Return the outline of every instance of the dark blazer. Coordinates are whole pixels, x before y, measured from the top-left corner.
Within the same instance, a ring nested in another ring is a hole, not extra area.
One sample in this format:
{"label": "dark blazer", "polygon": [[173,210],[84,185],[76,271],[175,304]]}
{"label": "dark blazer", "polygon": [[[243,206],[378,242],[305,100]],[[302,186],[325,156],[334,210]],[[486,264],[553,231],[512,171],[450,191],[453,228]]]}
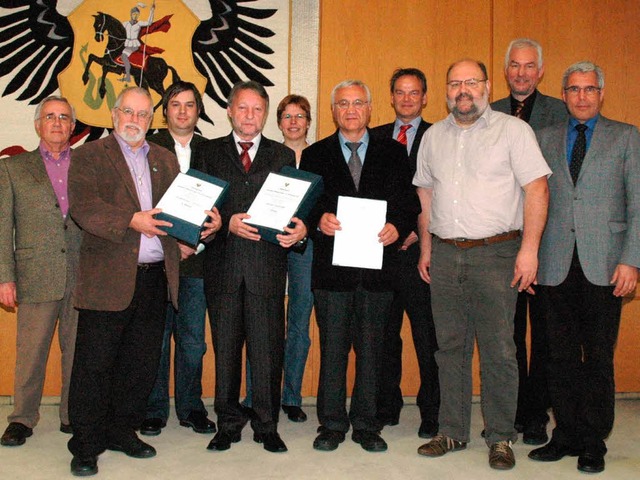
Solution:
{"label": "dark blazer", "polygon": [[[538,91],[533,106],[531,116],[528,123],[535,131],[564,121],[568,119],[568,113],[565,105],[563,101],[553,97],[547,96]],[[491,103],[491,109],[511,115],[511,103],[510,96]]]}
{"label": "dark blazer", "polygon": [[244,171],[232,134],[227,136],[207,141],[196,151],[193,161],[194,168],[229,182],[230,186],[226,200],[220,209],[222,220],[222,227],[213,240],[209,242],[205,251],[204,269],[205,289],[208,295],[219,293],[232,293],[237,291],[243,281],[252,294],[265,296],[284,295],[286,279],[287,259],[287,250],[280,246],[263,240],[254,241],[241,238],[228,232],[229,222],[231,216],[248,210],[270,172],[279,172],[284,165],[295,167],[295,153],[283,145],[262,136],[257,153],[248,173]]}
{"label": "dark blazer", "polygon": [[[141,209],[133,179],[119,145],[112,132],[108,137],[87,143],[73,151],[69,180],[70,214],[83,229],[75,306],[81,309],[112,311],[122,311],[132,302],[136,280],[140,233],[128,227],[132,216]],[[153,205],[158,202],[179,172],[179,167],[175,155],[151,142],[148,157],[151,174]],[[170,298],[177,309],[179,251],[176,240],[169,236],[161,236]]]}
{"label": "dark blazer", "polygon": [[61,300],[65,294],[67,266],[72,266],[71,271],[75,271],[78,262],[81,233],[80,229],[70,217],[63,218],[58,202],[39,150],[0,160],[0,283],[16,282],[17,300],[22,303],[37,303]]}
{"label": "dark blazer", "polygon": [[334,237],[326,236],[316,229],[322,215],[327,212],[336,214],[338,196],[348,196],[383,200],[387,200],[387,222],[393,224],[400,234],[400,239],[405,239],[415,224],[415,219],[421,210],[415,189],[412,185],[412,176],[407,159],[406,148],[389,136],[371,135],[362,171],[359,191],[356,190],[341,148],[337,131],[332,135],[319,141],[303,150],[300,168],[321,175],[324,180],[324,192],[309,216],[308,228],[314,239],[314,257],[312,275],[312,287],[337,291],[353,291],[361,282],[363,287],[371,291],[384,291],[393,288],[390,284],[393,256],[397,254],[398,242],[384,248],[383,269],[377,270],[332,266]]}
{"label": "dark blazer", "polygon": [[[409,165],[412,175],[415,174],[416,170],[417,155],[422,137],[425,132],[432,124],[421,119],[420,123],[417,130],[416,135],[409,154]],[[392,138],[395,122],[386,124],[370,129],[371,134],[376,135],[380,135],[386,138]]]}
{"label": "dark blazer", "polygon": [[[201,254],[197,255],[192,255],[185,260],[180,262],[180,276],[202,278],[202,267],[204,255]],[[148,136],[147,140],[163,147],[175,155],[175,142],[168,129],[164,129],[155,134]],[[195,150],[208,140],[195,132],[190,143],[192,161],[190,165],[193,165],[193,158],[195,154]]]}
{"label": "dark blazer", "polygon": [[542,238],[539,254],[538,284],[556,286],[563,282],[569,271],[574,247],[576,243],[581,266],[587,279],[595,285],[608,286],[615,267],[620,263],[640,267],[640,134],[635,126],[599,117],[575,187],[572,181],[567,162],[566,145],[568,122],[546,128],[537,133],[542,152],[554,174],[549,177],[550,201],[547,224]]}

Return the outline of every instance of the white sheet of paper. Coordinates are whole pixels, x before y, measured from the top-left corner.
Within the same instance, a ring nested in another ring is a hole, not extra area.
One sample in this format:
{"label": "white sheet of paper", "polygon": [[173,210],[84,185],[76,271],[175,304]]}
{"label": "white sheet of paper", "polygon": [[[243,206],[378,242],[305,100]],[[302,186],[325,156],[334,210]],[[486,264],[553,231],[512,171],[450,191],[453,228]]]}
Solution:
{"label": "white sheet of paper", "polygon": [[382,200],[375,200],[351,197],[339,196],[336,216],[341,225],[341,230],[335,232],[335,237],[332,264],[338,266],[342,266],[374,269],[381,270],[383,261],[383,245],[379,241],[378,235],[386,223],[387,202]]}
{"label": "white sheet of paper", "polygon": [[210,210],[224,189],[219,186],[180,172],[158,203],[156,208],[161,208],[163,212],[193,224],[198,225],[202,225],[206,218],[205,210]]}
{"label": "white sheet of paper", "polygon": [[311,185],[310,182],[275,173],[270,173],[247,212],[252,218],[242,220],[248,223],[281,231],[291,220]]}

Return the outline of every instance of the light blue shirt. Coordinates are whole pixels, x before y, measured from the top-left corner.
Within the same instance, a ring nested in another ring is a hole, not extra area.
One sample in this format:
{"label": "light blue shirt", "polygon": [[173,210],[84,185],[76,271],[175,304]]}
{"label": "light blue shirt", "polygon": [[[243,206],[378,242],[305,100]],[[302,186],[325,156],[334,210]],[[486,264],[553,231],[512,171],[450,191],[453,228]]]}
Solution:
{"label": "light blue shirt", "polygon": [[353,143],[362,142],[357,151],[363,165],[364,165],[366,153],[368,147],[369,139],[369,133],[366,129],[364,135],[356,142],[351,142],[344,137],[340,131],[338,133],[340,143],[345,160],[346,163],[348,163],[351,157],[351,149],[345,143]]}

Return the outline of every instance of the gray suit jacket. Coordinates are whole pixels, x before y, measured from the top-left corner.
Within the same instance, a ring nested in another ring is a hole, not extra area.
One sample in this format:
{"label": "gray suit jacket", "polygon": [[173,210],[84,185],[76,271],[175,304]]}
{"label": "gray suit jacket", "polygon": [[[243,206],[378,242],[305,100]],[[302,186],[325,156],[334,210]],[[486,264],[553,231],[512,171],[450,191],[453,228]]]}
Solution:
{"label": "gray suit jacket", "polygon": [[[564,121],[568,119],[568,113],[564,102],[556,98],[544,95],[537,90],[537,94],[528,124],[536,131],[541,129]],[[511,103],[510,96],[491,103],[491,108],[507,114],[511,114]]]}
{"label": "gray suit jacket", "polygon": [[0,283],[16,282],[18,301],[22,303],[37,303],[61,300],[65,293],[67,266],[74,272],[77,268],[81,232],[79,228],[69,216],[64,220],[59,207],[58,202],[39,151],[34,151],[0,160]]}
{"label": "gray suit jacket", "polygon": [[607,286],[617,264],[621,263],[639,267],[640,263],[640,135],[636,127],[600,116],[596,124],[590,146],[584,159],[578,180],[574,188],[569,171],[566,152],[566,142],[568,122],[538,131],[538,140],[543,154],[554,174],[549,178],[550,200],[547,225],[543,236],[539,254],[538,282],[544,285],[555,286],[563,282],[569,271],[575,242],[581,266],[588,280],[595,285]]}

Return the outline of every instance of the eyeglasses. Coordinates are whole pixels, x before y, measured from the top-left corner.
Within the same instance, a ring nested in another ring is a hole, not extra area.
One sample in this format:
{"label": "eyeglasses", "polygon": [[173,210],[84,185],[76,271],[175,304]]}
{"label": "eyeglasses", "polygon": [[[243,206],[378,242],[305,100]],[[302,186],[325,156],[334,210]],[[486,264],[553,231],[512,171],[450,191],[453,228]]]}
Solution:
{"label": "eyeglasses", "polygon": [[470,89],[474,89],[478,87],[481,82],[486,82],[488,79],[478,79],[472,78],[463,81],[455,80],[447,82],[447,86],[451,89],[456,89],[460,88],[463,84]]}
{"label": "eyeglasses", "polygon": [[364,101],[359,99],[357,99],[352,102],[349,101],[345,99],[344,99],[337,102],[333,104],[342,110],[345,110],[352,106],[357,110],[361,110],[363,107],[369,103],[368,101]]}
{"label": "eyeglasses", "polygon": [[564,88],[565,92],[570,95],[576,96],[582,91],[588,96],[593,96],[600,92],[601,88],[594,86],[579,87],[577,86],[571,86]]}
{"label": "eyeglasses", "polygon": [[151,113],[147,111],[140,111],[136,112],[132,109],[127,107],[123,108],[121,108],[117,107],[117,108],[122,114],[131,119],[135,116],[145,121],[149,119],[151,115]]}
{"label": "eyeglasses", "polygon": [[62,113],[60,114],[49,113],[39,117],[39,119],[48,123],[53,123],[56,119],[60,121],[60,123],[70,123],[72,120],[71,116],[67,114]]}
{"label": "eyeglasses", "polygon": [[307,116],[304,114],[299,113],[299,114],[292,115],[290,114],[286,114],[282,115],[281,119],[284,120],[290,120],[293,118],[300,120],[307,119]]}

